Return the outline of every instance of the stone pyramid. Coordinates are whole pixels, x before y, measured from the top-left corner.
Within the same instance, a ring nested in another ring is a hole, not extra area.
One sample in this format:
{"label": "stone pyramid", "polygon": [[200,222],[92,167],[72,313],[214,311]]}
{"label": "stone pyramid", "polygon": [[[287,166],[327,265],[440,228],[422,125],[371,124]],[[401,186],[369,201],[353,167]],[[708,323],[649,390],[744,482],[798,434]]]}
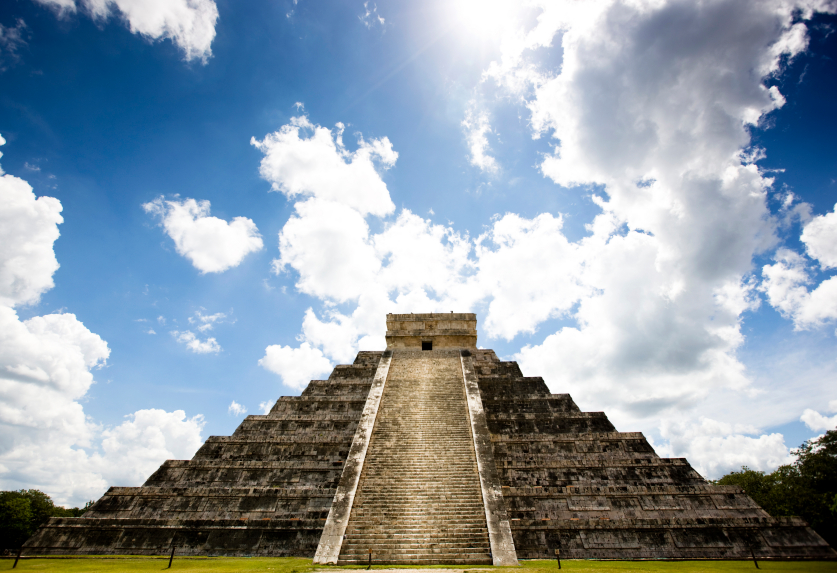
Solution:
{"label": "stone pyramid", "polygon": [[558,548],[563,558],[642,559],[646,558],[707,559],[774,558],[835,559],[837,553],[799,518],[772,518],[737,487],[710,485],[683,459],[660,459],[640,432],[617,432],[603,412],[581,412],[568,394],[551,394],[541,378],[524,377],[515,362],[501,362],[492,350],[477,349],[475,314],[387,315],[387,351],[358,353],[354,364],[337,366],[327,381],[311,381],[300,397],[281,397],[267,415],[248,416],[230,437],[211,436],[190,461],[167,460],[141,487],[113,487],[81,518],[53,518],[24,545],[24,554],[161,554],[175,546],[178,554],[215,555],[307,556],[319,563],[366,563],[371,552],[374,562],[431,564],[444,563],[515,565],[518,559],[550,558]]}

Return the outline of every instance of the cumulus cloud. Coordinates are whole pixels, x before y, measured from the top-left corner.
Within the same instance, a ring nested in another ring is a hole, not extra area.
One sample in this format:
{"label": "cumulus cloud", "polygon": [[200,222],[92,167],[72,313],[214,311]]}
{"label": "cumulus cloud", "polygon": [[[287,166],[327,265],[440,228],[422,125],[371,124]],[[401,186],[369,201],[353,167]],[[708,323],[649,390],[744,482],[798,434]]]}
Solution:
{"label": "cumulus cloud", "polygon": [[218,353],[223,349],[214,337],[209,337],[204,340],[199,339],[191,330],[179,331],[171,331],[172,336],[180,343],[185,345],[191,352],[199,354]]}
{"label": "cumulus cloud", "polygon": [[239,416],[244,414],[247,412],[247,408],[233,400],[228,408],[228,412],[230,415]]}
{"label": "cumulus cloud", "polygon": [[220,273],[239,265],[247,254],[261,250],[263,246],[263,241],[254,222],[246,217],[236,217],[230,222],[210,216],[210,202],[206,200],[200,201],[194,199],[176,200],[165,200],[160,197],[151,202],[143,204],[144,211],[159,217],[161,226],[174,241],[177,252],[191,261],[194,267],[203,273]]}
{"label": "cumulus cloud", "polygon": [[268,401],[270,400],[262,402],[259,404],[259,410],[265,415],[269,414],[270,411],[275,403],[275,401]]}
{"label": "cumulus cloud", "polygon": [[95,19],[107,19],[114,11],[127,23],[132,33],[138,34],[150,40],[169,39],[182,50],[187,61],[198,59],[205,63],[211,55],[211,45],[216,33],[215,26],[219,14],[214,0],[35,0],[55,9],[62,15],[83,9]]}
{"label": "cumulus cloud", "polygon": [[[274,261],[274,271],[298,273],[297,289],[330,303],[347,303],[357,305],[351,315],[345,315],[332,308],[321,321],[310,308],[303,323],[302,346],[293,353],[290,347],[271,347],[281,358],[281,366],[269,368],[269,352],[261,364],[278,373],[283,373],[288,385],[305,384],[316,373],[294,374],[298,357],[311,356],[320,374],[331,370],[329,358],[347,362],[358,348],[373,348],[382,346],[384,331],[381,317],[388,311],[413,307],[434,308],[441,303],[447,310],[471,305],[465,302],[455,303],[450,298],[472,299],[476,290],[463,283],[462,278],[473,270],[467,256],[472,247],[467,237],[404,210],[379,233],[371,232],[367,217],[382,217],[395,210],[381,172],[394,165],[398,155],[387,138],[367,140],[358,135],[358,150],[350,153],[342,143],[342,124],[334,132],[315,125],[302,116],[255,144],[265,155],[261,167],[262,176],[290,198],[297,198],[293,214],[279,234],[280,257]],[[309,137],[299,137],[303,129]]]}
{"label": "cumulus cloud", "polygon": [[[787,449],[780,434],[761,434],[758,428],[789,421],[771,411],[769,419],[754,414],[745,407],[764,389],[751,379],[737,355],[745,339],[741,327],[746,312],[759,308],[759,279],[753,273],[753,259],[776,249],[780,222],[766,203],[774,181],[755,164],[764,154],[751,148],[750,128],[786,103],[784,95],[767,81],[808,45],[806,23],[814,8],[832,10],[828,4],[718,0],[712,2],[603,0],[599,2],[532,2],[541,11],[530,29],[509,25],[499,58],[483,76],[522,103],[530,116],[533,138],[551,137],[554,151],[543,156],[539,170],[554,183],[589,195],[600,210],[581,240],[569,241],[560,215],[545,213],[527,218],[511,213],[495,217],[475,239],[406,211],[370,226],[370,217],[387,217],[393,210],[382,175],[366,163],[367,186],[335,185],[338,176],[348,180],[352,156],[342,145],[342,126],[331,132],[300,117],[255,145],[264,153],[261,175],[296,203],[294,214],[280,233],[280,255],[274,269],[298,273],[297,289],[324,302],[320,316],[306,311],[300,339],[307,350],[339,361],[367,346],[382,345],[384,313],[464,310],[485,304],[484,327],[490,336],[509,339],[539,330],[548,319],[563,318],[565,324],[515,355],[526,373],[543,375],[553,391],[570,392],[583,408],[605,409],[622,429],[644,428],[665,441],[662,447],[675,454],[691,443],[690,458],[708,477],[741,464],[766,468],[786,460]],[[719,395],[740,406],[746,426],[701,420],[695,413]],[[819,220],[808,235],[808,251],[829,263],[830,220]],[[464,125],[485,162],[488,122],[474,111]],[[834,307],[828,286],[820,286],[806,321],[826,320]],[[561,47],[561,66],[538,62],[547,47]],[[793,274],[781,289],[793,295],[803,273],[788,263]]]}
{"label": "cumulus cloud", "polygon": [[42,294],[54,286],[52,276],[59,266],[53,251],[53,243],[59,236],[58,225],[64,221],[61,216],[62,206],[57,199],[50,197],[36,197],[30,185],[22,179],[7,174],[0,177],[0,202],[3,207],[0,211],[0,304],[7,306],[37,303]]}
{"label": "cumulus cloud", "polygon": [[341,302],[354,299],[361,295],[379,270],[380,264],[369,241],[369,227],[361,213],[343,203],[315,198],[295,203],[295,213],[280,231],[279,240],[281,257],[274,262],[274,271],[279,272],[290,266],[301,275],[297,286],[303,291],[318,297],[327,298]]}
{"label": "cumulus cloud", "polygon": [[56,226],[62,222],[60,201],[49,197],[36,198],[25,181],[5,174],[0,181],[0,317],[0,489],[37,488],[49,493],[58,503],[78,505],[100,496],[110,484],[139,485],[166,457],[190,457],[200,444],[201,416],[186,419],[183,411],[140,410],[116,428],[103,428],[84,413],[82,402],[94,382],[94,371],[105,366],[111,350],[102,338],[88,329],[74,314],[61,312],[21,320],[12,306],[36,302],[41,294],[52,287],[52,274],[58,267],[52,245],[59,235]]}
{"label": "cumulus cloud", "polygon": [[[551,136],[556,143],[539,167],[544,175],[564,187],[600,185],[605,195],[595,199],[603,211],[588,228],[592,235],[575,244],[580,262],[575,278],[582,287],[572,314],[578,325],[563,327],[539,344],[522,349],[517,357],[525,371],[544,373],[552,389],[571,392],[581,404],[596,404],[622,423],[650,425],[652,416],[693,418],[695,409],[717,391],[733,389],[743,403],[756,391],[735,353],[744,341],[740,326],[743,313],[758,305],[751,269],[753,257],[776,246],[776,224],[765,199],[773,181],[754,165],[764,153],[751,150],[749,128],[786,102],[782,94],[764,81],[808,46],[805,22],[794,22],[792,2],[617,2],[535,2],[542,9],[536,25],[526,33],[506,36],[501,59],[490,66],[485,77],[526,101],[535,138]],[[712,461],[714,454],[722,458],[753,438],[767,448],[753,446],[765,462],[775,463],[781,437],[750,438],[724,425],[730,439],[707,434],[706,449],[692,452],[693,461],[711,473],[723,469]],[[533,53],[559,42],[564,56],[559,71],[532,65]],[[691,419],[690,432],[709,432],[708,427]]]}
{"label": "cumulus cloud", "polygon": [[[581,298],[591,293],[591,287],[583,281],[581,272],[585,257],[578,245],[571,244],[562,232],[563,219],[549,214],[542,214],[532,219],[526,219],[514,214],[508,214],[496,220],[490,230],[478,238],[476,251],[479,271],[474,282],[491,298],[484,327],[491,336],[511,339],[521,332],[534,332],[538,324],[548,318],[565,316]],[[584,243],[589,244],[607,239],[606,232],[612,230],[606,227]]]}
{"label": "cumulus cloud", "polygon": [[466,116],[462,123],[465,133],[470,155],[469,159],[471,164],[488,173],[496,173],[498,170],[498,165],[495,158],[488,154],[489,150],[489,143],[487,137],[487,133],[492,133],[492,129],[489,122],[489,117],[486,111],[476,109],[475,102],[471,101]]}
{"label": "cumulus cloud", "polygon": [[[810,429],[817,432],[837,429],[837,414],[830,417],[824,415],[812,409],[805,409],[800,419]],[[833,400],[829,402],[827,412],[837,412],[837,400]]]}
{"label": "cumulus cloud", "polygon": [[311,380],[323,375],[327,375],[332,369],[332,365],[319,349],[313,348],[307,343],[302,343],[298,349],[287,346],[273,345],[267,347],[263,358],[259,360],[259,364],[264,368],[281,376],[284,384],[292,389],[303,389]]}
{"label": "cumulus cloud", "polygon": [[[788,249],[779,249],[774,256],[774,264],[764,266],[762,270],[763,282],[760,288],[767,296],[769,303],[785,317],[793,320],[796,330],[805,330],[819,327],[837,318],[837,277],[833,276],[823,280],[812,289],[808,288],[814,281],[813,264],[802,255]],[[804,225],[800,239],[803,244],[810,259],[817,262],[822,270],[828,270],[837,267],[837,210],[827,214],[808,218]]]}
{"label": "cumulus cloud", "polygon": [[824,269],[837,268],[837,204],[831,213],[815,217],[805,225],[800,240],[805,244],[807,252],[812,259],[816,259]]}
{"label": "cumulus cloud", "polygon": [[751,436],[757,433],[756,428],[719,422],[702,417],[698,423],[683,424],[667,421],[663,423],[662,434],[669,442],[657,450],[659,454],[671,457],[685,457],[690,460],[697,471],[705,476],[718,477],[746,466],[754,470],[771,471],[780,465],[793,463],[794,459],[789,453],[789,448],[785,445],[783,435],[776,433]]}
{"label": "cumulus cloud", "polygon": [[837,277],[831,277],[823,281],[810,292],[808,286],[812,281],[808,264],[802,256],[788,249],[779,249],[774,257],[775,263],[771,265],[765,265],[762,270],[763,282],[760,288],[767,296],[769,303],[785,317],[793,320],[796,330],[802,330],[820,327],[827,321],[837,319]]}
{"label": "cumulus cloud", "polygon": [[359,135],[357,151],[351,152],[343,145],[342,135],[345,125],[338,123],[334,132],[326,128],[313,124],[304,116],[299,116],[276,132],[269,134],[261,141],[252,138],[250,142],[266,156],[261,160],[260,170],[261,176],[272,184],[273,190],[280,191],[292,199],[300,196],[340,203],[357,211],[361,214],[386,215],[395,210],[387,189],[376,168],[386,170],[394,165],[398,156],[387,137],[366,141]]}
{"label": "cumulus cloud", "polygon": [[94,466],[99,466],[108,484],[113,485],[141,484],[157,469],[164,459],[190,459],[203,443],[201,433],[205,423],[203,416],[199,415],[188,418],[183,410],[169,412],[159,409],[145,409],[126,416],[127,420],[115,428],[105,429],[102,433],[102,456],[94,460]]}

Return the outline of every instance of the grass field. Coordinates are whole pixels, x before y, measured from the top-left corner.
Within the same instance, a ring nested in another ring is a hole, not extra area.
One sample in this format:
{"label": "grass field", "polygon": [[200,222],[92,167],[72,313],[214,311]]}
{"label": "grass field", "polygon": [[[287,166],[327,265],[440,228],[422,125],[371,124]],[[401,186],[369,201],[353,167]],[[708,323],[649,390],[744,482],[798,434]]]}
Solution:
{"label": "grass field", "polygon": [[[264,572],[279,573],[311,573],[319,571],[365,570],[367,567],[332,567],[314,566],[310,559],[282,558],[179,558],[175,557],[171,571],[190,573]],[[753,561],[597,561],[571,560],[562,562],[562,571],[581,571],[593,573],[675,572],[679,573],[730,572],[756,571]],[[74,559],[21,559],[15,571],[51,571],[79,573],[98,572],[153,572],[167,570],[168,558],[100,558],[90,557]],[[785,562],[759,561],[760,570],[788,573],[814,573],[837,572],[837,562]],[[433,569],[456,569],[462,572],[482,573],[488,570],[499,573],[559,573],[556,561],[533,560],[522,562],[522,568],[503,568],[434,566]],[[0,563],[0,571],[11,570],[14,560],[2,559]],[[380,565],[372,569],[386,569],[395,567]]]}

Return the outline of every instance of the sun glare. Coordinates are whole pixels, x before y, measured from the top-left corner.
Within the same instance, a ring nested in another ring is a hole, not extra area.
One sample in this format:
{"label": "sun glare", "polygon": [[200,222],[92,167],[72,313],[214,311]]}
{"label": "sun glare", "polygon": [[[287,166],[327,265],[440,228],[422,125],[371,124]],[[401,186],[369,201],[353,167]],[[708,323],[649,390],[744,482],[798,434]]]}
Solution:
{"label": "sun glare", "polygon": [[507,0],[456,0],[452,4],[455,19],[463,32],[482,38],[497,34],[514,19],[520,6],[520,2],[514,2]]}

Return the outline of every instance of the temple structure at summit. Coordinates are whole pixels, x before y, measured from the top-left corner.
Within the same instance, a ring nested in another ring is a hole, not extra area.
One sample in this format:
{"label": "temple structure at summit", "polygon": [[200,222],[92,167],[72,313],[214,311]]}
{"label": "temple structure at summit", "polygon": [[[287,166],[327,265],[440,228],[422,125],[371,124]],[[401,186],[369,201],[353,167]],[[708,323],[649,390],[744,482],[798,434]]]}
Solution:
{"label": "temple structure at summit", "polygon": [[280,398],[268,414],[248,416],[231,436],[211,436],[191,460],[168,460],[140,487],[113,487],[81,518],[53,518],[24,545],[24,554],[162,554],[174,547],[179,555],[313,556],[315,563],[366,563],[371,552],[374,562],[427,564],[440,563],[515,565],[520,559],[560,557],[624,559],[665,558],[786,558],[835,559],[837,553],[799,518],[772,518],[737,487],[711,485],[683,459],[660,459],[640,432],[618,432],[603,412],[582,412],[568,394],[551,394],[541,377],[524,377],[516,363],[500,361],[492,350],[478,349],[475,314],[387,314],[386,351],[360,352],[352,365],[337,365],[328,380],[312,380],[301,396]]}

